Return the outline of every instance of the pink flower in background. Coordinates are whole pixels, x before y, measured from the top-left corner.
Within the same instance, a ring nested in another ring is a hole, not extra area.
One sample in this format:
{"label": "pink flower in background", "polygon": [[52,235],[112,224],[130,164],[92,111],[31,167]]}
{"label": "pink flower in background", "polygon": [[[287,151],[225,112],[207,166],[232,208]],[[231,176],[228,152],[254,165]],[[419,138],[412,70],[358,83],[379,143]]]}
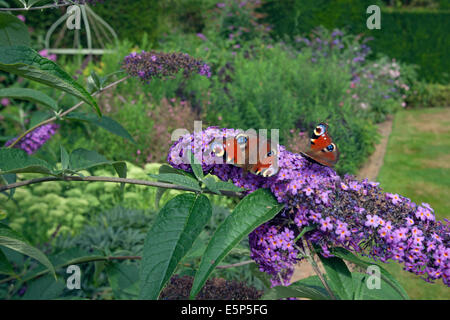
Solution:
{"label": "pink flower in background", "polygon": [[8,98],[2,98],[0,103],[1,105],[6,107],[7,106],[11,103],[10,102]]}
{"label": "pink flower in background", "polygon": [[57,57],[56,54],[49,54],[47,49],[42,49],[44,50],[39,51],[39,53],[41,56],[46,58],[52,61],[56,61]]}
{"label": "pink flower in background", "polygon": [[21,20],[21,21],[25,23],[26,19],[25,16],[21,15],[17,15],[16,17]]}

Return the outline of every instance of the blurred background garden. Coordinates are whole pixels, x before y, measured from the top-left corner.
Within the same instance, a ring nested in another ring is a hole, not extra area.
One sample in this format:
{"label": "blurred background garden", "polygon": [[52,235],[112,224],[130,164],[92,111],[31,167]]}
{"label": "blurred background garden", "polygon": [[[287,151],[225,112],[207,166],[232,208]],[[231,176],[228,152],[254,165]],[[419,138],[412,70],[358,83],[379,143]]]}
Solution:
{"label": "blurred background garden", "polygon": [[[299,152],[305,140],[320,121],[326,121],[342,155],[335,169],[341,175],[350,174],[380,182],[385,191],[403,195],[418,203],[427,202],[434,208],[438,221],[450,218],[450,2],[446,0],[282,0],[104,0],[91,2],[90,8],[110,26],[92,30],[93,45],[106,50],[104,54],[64,54],[50,49],[79,48],[87,36],[83,28],[77,33],[62,26],[56,28],[46,43],[46,38],[53,24],[65,13],[66,7],[14,12],[29,28],[32,47],[42,55],[54,60],[83,85],[96,89],[91,79],[108,75],[114,80],[127,54],[143,51],[182,52],[205,61],[211,67],[211,77],[195,75],[188,80],[179,74],[168,82],[156,78],[146,83],[133,77],[98,96],[98,103],[104,115],[120,123],[133,138],[115,136],[107,125],[87,121],[82,110],[69,121],[58,122],[48,140],[35,153],[50,162],[60,162],[59,145],[98,151],[109,160],[127,160],[129,178],[150,180],[149,173],[157,173],[161,164],[166,163],[172,132],[179,127],[193,132],[194,120],[202,120],[204,128],[211,126],[238,128],[279,128],[280,142],[292,151]],[[163,194],[158,207],[155,200],[160,197],[155,188],[127,185],[123,194],[118,183],[49,182],[17,189],[11,201],[6,194],[0,194],[0,218],[50,256],[55,265],[83,252],[136,256],[141,254],[146,232],[158,211],[159,207],[181,191],[170,191]],[[0,297],[54,298],[75,296],[94,299],[135,298],[135,279],[123,279],[117,264],[130,271],[137,270],[138,261],[123,261],[116,264],[95,263],[83,265],[83,289],[74,293],[59,285],[49,285],[43,294],[41,289],[50,278],[43,277],[12,289],[0,282]],[[0,107],[0,145],[6,143],[25,130],[54,115],[34,103],[2,97]],[[194,247],[177,270],[179,276],[192,276],[206,244],[200,239],[207,239],[237,202],[216,195],[210,197],[214,205],[213,218]],[[441,283],[430,284],[402,270],[400,265],[393,262],[386,266],[402,284],[412,299],[450,299],[449,289]],[[78,102],[75,98],[5,72],[0,72],[0,89],[13,87],[38,88],[58,100],[60,106],[69,107]],[[261,291],[262,284],[248,265],[214,271],[213,277],[237,281]],[[22,255],[4,249],[18,269],[38,272],[40,267]],[[238,263],[249,258],[248,241],[244,241],[225,258],[224,264]],[[381,29],[368,30],[366,8],[374,4],[381,8]],[[20,1],[0,1],[0,8],[21,7]],[[116,290],[112,280],[129,282],[129,290]],[[115,172],[103,167],[94,171],[95,175],[111,176]],[[362,173],[361,169],[371,163],[379,163],[371,169]],[[34,174],[20,174],[19,179],[29,179]]]}

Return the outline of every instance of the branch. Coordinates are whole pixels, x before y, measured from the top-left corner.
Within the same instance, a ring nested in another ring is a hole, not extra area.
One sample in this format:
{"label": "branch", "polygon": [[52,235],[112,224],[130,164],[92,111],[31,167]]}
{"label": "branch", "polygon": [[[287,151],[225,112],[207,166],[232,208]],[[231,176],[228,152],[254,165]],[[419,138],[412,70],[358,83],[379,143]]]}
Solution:
{"label": "branch", "polygon": [[[53,176],[49,177],[44,177],[21,181],[14,183],[0,186],[0,192],[28,185],[53,181],[75,181],[98,182],[102,182],[123,183],[141,185],[157,187],[168,189],[172,189],[193,192],[199,192],[197,190],[182,186],[168,183],[133,179],[112,177],[92,176],[82,177],[76,176],[72,176],[56,177]],[[237,192],[221,190],[222,195],[233,197],[243,198],[244,194]],[[203,194],[204,193],[216,194],[208,190],[202,190]]]}
{"label": "branch", "polygon": [[[10,145],[6,148],[12,148],[29,133],[42,126],[50,123],[57,120],[58,118],[57,116],[50,118],[40,123],[39,123],[26,131],[22,134]],[[128,79],[131,76],[127,76],[125,77],[120,79],[112,83],[96,92],[92,94],[92,96],[96,96],[106,90],[117,85],[122,82]],[[76,104],[59,115],[59,119],[60,118],[62,118],[71,112],[72,112],[78,108],[85,103],[84,101],[80,101],[80,102]]]}

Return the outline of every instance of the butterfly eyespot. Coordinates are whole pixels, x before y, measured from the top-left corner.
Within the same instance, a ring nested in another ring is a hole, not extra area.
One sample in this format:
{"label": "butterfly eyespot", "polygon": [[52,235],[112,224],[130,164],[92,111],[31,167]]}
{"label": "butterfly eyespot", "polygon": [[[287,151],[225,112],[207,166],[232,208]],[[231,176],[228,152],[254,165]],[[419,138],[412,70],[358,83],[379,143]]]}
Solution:
{"label": "butterfly eyespot", "polygon": [[248,137],[247,136],[243,134],[240,134],[236,136],[236,140],[239,145],[245,145],[247,143],[248,139]]}
{"label": "butterfly eyespot", "polygon": [[262,176],[265,177],[270,177],[274,175],[278,172],[278,169],[273,168],[275,167],[270,167],[268,168],[263,170],[262,172]]}
{"label": "butterfly eyespot", "polygon": [[320,124],[315,128],[314,133],[317,136],[319,136],[325,133],[326,131],[326,126],[324,124]]}
{"label": "butterfly eyespot", "polygon": [[334,143],[332,143],[325,148],[327,152],[331,152],[334,151],[336,147],[335,147]]}

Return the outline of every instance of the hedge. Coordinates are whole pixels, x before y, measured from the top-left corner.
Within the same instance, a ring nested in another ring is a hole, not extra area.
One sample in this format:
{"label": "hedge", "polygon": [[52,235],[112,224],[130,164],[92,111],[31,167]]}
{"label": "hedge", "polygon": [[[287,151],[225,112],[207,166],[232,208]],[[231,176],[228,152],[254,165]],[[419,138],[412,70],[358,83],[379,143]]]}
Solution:
{"label": "hedge", "polygon": [[[450,28],[450,10],[412,9],[384,9],[381,1],[367,0],[290,0],[284,1],[268,0],[262,10],[267,14],[266,21],[273,25],[273,34],[275,38],[291,37],[308,32],[321,24],[328,29],[339,28],[345,28],[351,33],[363,33],[376,39],[370,43],[374,53],[383,53],[404,62],[420,65],[419,76],[424,80],[436,82],[447,83],[449,78],[445,71],[450,70],[450,59],[447,58],[450,51],[450,40],[448,32]],[[367,6],[377,3],[382,8],[381,21],[381,30],[368,30],[366,26],[366,20],[369,15],[366,12]]]}

